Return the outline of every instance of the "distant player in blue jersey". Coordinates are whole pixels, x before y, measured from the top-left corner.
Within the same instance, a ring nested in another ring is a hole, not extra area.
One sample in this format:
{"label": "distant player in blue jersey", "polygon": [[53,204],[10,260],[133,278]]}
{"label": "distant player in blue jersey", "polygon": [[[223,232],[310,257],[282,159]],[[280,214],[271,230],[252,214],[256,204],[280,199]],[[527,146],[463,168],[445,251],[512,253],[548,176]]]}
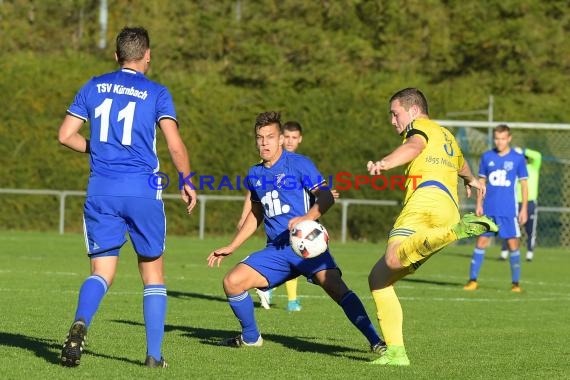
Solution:
{"label": "distant player in blue jersey", "polygon": [[[251,167],[248,174],[248,186],[251,191],[252,208],[245,221],[230,244],[211,252],[207,259],[209,267],[219,266],[222,260],[240,247],[256,230],[263,221],[268,242],[265,248],[249,255],[227,273],[223,281],[223,287],[231,308],[241,325],[241,335],[220,341],[220,345],[233,347],[250,346],[258,347],[264,344],[254,316],[254,304],[248,290],[256,288],[263,290],[273,288],[301,275],[305,276],[308,280],[321,286],[331,298],[341,306],[349,320],[358,328],[368,341],[373,352],[381,353],[386,347],[378,335],[357,295],[350,290],[341,278],[341,272],[329,251],[311,259],[303,259],[294,253],[289,244],[289,230],[302,220],[316,220],[334,204],[333,196],[324,179],[311,160],[306,157],[283,149],[284,136],[279,113],[267,112],[258,115],[255,124],[256,143],[262,162]],[[311,192],[316,198],[314,205],[310,205]]]}
{"label": "distant player in blue jersey", "polygon": [[[480,180],[487,184],[487,193],[484,200],[479,196],[477,197],[476,214],[480,216],[484,213],[493,219],[499,227],[498,236],[507,241],[509,251],[512,280],[512,292],[521,292],[520,281],[520,258],[519,243],[520,231],[519,224],[524,225],[527,220],[527,204],[528,196],[527,179],[528,175],[525,157],[509,147],[512,137],[510,129],[507,125],[498,125],[493,132],[495,148],[484,153],[480,161],[479,174]],[[490,238],[495,233],[487,233],[478,237],[471,262],[469,282],[464,286],[465,290],[473,291],[478,288],[477,278],[484,259],[485,250],[489,244]],[[518,179],[520,183],[522,198],[519,212],[514,188]]]}
{"label": "distant player in blue jersey", "polygon": [[[191,172],[186,148],[180,136],[173,101],[167,88],[145,77],[151,61],[149,36],[144,28],[124,28],[116,37],[116,59],[120,66],[119,70],[93,78],[84,85],[76,95],[59,130],[59,142],[76,151],[90,154],[90,174],[84,211],[85,240],[91,264],[91,274],[81,286],[75,317],[62,351],[61,364],[71,367],[79,365],[87,331],[100,304],[115,276],[120,249],[126,241],[125,236],[127,231],[137,254],[139,271],[144,285],[143,303],[147,348],[145,365],[151,367],[167,367],[161,349],[163,337],[167,298],[163,275],[163,252],[165,248],[166,225],[161,190],[164,185],[158,176],[159,164],[156,152],[156,126],[160,127],[165,137],[171,157],[176,168],[185,179]],[[186,182],[180,192],[188,213],[194,208],[197,198],[195,190]],[[78,132],[86,121],[90,121],[90,139],[86,139]]]}
{"label": "distant player in blue jersey", "polygon": [[[527,208],[528,214],[528,219],[524,226],[526,233],[526,242],[527,248],[526,257],[526,261],[532,261],[534,256],[534,251],[536,242],[538,213],[538,209],[537,205],[539,185],[540,169],[542,162],[542,154],[538,151],[528,148],[523,149],[516,147],[513,149],[524,155],[526,160],[526,165],[528,173],[527,185],[528,189],[528,204]],[[503,239],[502,250],[499,259],[504,260],[508,259],[509,254],[507,242]],[[519,181],[517,184],[517,199],[519,203],[519,210],[522,206],[522,193]]]}

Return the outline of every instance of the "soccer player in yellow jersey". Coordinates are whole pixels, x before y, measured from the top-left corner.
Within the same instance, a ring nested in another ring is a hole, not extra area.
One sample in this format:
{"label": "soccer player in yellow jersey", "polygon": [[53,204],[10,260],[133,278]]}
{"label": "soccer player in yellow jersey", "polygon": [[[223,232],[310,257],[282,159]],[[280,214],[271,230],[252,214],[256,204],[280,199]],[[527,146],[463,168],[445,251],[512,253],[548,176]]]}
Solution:
{"label": "soccer player in yellow jersey", "polygon": [[413,272],[433,254],[455,241],[498,229],[491,219],[470,213],[460,219],[457,190],[458,176],[462,178],[469,197],[473,188],[484,195],[486,188],[472,173],[453,135],[446,129],[429,119],[427,101],[422,92],[414,88],[406,88],[395,93],[390,100],[391,123],[404,140],[402,145],[379,161],[369,161],[367,165],[368,172],[372,175],[379,175],[387,170],[407,164],[406,173],[408,178],[420,176],[407,182],[403,209],[390,232],[385,254],[373,267],[369,276],[369,286],[375,302],[381,330],[388,347],[385,354],[371,363],[383,365],[410,365],[404,346],[402,329],[403,317],[401,305],[393,287],[396,281]]}

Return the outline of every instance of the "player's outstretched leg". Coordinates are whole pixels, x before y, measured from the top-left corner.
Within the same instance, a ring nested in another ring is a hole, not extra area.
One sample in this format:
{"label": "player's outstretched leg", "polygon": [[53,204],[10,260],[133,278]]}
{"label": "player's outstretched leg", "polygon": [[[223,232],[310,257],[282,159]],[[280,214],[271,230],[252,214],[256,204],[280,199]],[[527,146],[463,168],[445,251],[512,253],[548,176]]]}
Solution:
{"label": "player's outstretched leg", "polygon": [[322,270],[314,274],[313,281],[321,286],[325,291],[343,310],[346,316],[351,322],[365,337],[369,342],[371,351],[377,353],[382,353],[385,345],[368,316],[363,304],[357,295],[349,289],[342,279],[341,274],[339,269],[330,269],[326,270]]}
{"label": "player's outstretched leg", "polygon": [[348,290],[338,303],[345,313],[348,318],[359,331],[366,337],[370,344],[370,348],[372,352],[381,354],[385,349],[386,345],[384,341],[382,341],[367,314],[363,304],[356,294],[350,290]]}
{"label": "player's outstretched leg", "polygon": [[449,227],[442,227],[425,229],[417,231],[405,239],[398,248],[398,253],[400,257],[409,257],[418,254],[425,258],[447,246],[451,243],[464,238],[481,235],[486,232],[494,232],[498,231],[498,226],[489,218],[485,216],[476,216],[473,212],[465,215],[457,224]]}
{"label": "player's outstretched leg", "polygon": [[61,357],[61,363],[63,366],[72,367],[78,366],[80,363],[81,356],[83,352],[85,344],[87,332],[87,327],[84,321],[80,319],[74,322],[71,326],[63,346]]}

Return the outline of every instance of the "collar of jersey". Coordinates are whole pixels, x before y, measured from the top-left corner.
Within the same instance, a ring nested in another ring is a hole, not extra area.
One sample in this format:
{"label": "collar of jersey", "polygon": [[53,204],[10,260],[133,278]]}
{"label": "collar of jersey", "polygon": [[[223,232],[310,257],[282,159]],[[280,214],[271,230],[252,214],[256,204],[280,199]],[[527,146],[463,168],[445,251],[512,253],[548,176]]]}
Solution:
{"label": "collar of jersey", "polygon": [[141,74],[142,76],[142,73],[140,73],[135,70],[128,68],[121,68],[121,71],[127,73],[136,75]]}

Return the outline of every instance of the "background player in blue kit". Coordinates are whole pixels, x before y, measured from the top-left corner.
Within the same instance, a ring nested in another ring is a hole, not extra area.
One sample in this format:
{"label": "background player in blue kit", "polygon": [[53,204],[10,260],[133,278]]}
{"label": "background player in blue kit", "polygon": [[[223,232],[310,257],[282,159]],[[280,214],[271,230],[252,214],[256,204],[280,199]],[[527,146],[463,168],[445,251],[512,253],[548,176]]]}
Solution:
{"label": "background player in blue kit", "polygon": [[[536,243],[538,212],[537,204],[538,200],[540,170],[542,162],[542,154],[535,150],[528,148],[523,149],[515,147],[514,149],[525,156],[528,175],[527,183],[528,193],[528,204],[527,208],[528,214],[528,219],[524,226],[527,240],[526,245],[527,249],[526,256],[526,261],[532,261],[534,256],[534,251]],[[509,253],[507,243],[504,239],[500,256],[500,260],[507,260]],[[520,182],[517,182],[516,190],[517,198],[519,205],[519,210],[522,206],[522,194]]]}
{"label": "background player in blue kit", "polygon": [[[79,365],[87,331],[95,314],[115,275],[120,249],[126,241],[125,236],[127,230],[138,257],[138,266],[144,286],[143,303],[147,348],[146,367],[167,367],[161,349],[163,337],[167,298],[163,275],[163,252],[165,248],[166,227],[160,180],[157,176],[159,165],[156,149],[156,125],[160,127],[165,137],[172,160],[178,172],[186,178],[191,172],[186,148],[179,134],[174,104],[167,88],[144,77],[150,65],[150,39],[144,28],[124,28],[116,37],[116,59],[120,66],[120,70],[92,78],[77,93],[59,130],[59,142],[76,151],[90,154],[90,174],[84,211],[84,224],[86,243],[91,265],[91,274],[81,286],[75,317],[62,351],[61,362],[65,367]],[[195,190],[186,182],[180,192],[188,213],[194,208],[197,198]],[[90,122],[90,140],[86,139],[78,132],[86,120]]]}
{"label": "background player in blue kit", "polygon": [[[346,285],[342,279],[340,271],[329,251],[311,259],[303,259],[294,253],[289,244],[289,229],[302,220],[316,220],[334,204],[333,196],[324,179],[311,160],[304,156],[286,151],[282,148],[284,136],[279,113],[267,112],[258,115],[255,124],[256,143],[262,162],[251,167],[248,174],[249,187],[251,191],[252,209],[231,243],[210,253],[207,259],[210,267],[220,264],[224,257],[232,254],[253,234],[263,221],[268,242],[265,248],[249,255],[226,274],[223,281],[223,287],[231,308],[241,325],[241,335],[221,341],[220,345],[235,347],[246,346],[261,346],[263,341],[254,316],[254,305],[248,290],[255,288],[264,289],[272,288],[301,275],[322,287],[332,299],[340,305],[349,319],[367,339],[373,352],[382,352],[386,346],[379,337],[367,314],[361,301]],[[309,204],[311,192],[316,198],[314,205]]]}
{"label": "background player in blue kit", "polygon": [[[523,155],[511,149],[510,144],[512,137],[510,129],[507,125],[501,124],[494,128],[494,140],[495,148],[484,153],[480,160],[479,175],[481,181],[486,183],[487,191],[484,201],[481,196],[477,196],[476,214],[480,216],[484,213],[493,219],[499,227],[498,236],[507,241],[509,251],[512,280],[512,292],[521,292],[520,281],[520,258],[519,243],[520,231],[519,224],[524,225],[527,220],[527,204],[528,196],[527,179],[528,175],[525,158]],[[464,286],[465,290],[474,290],[478,288],[477,278],[484,259],[485,250],[489,244],[490,238],[495,233],[487,233],[478,237],[470,266],[470,281]],[[518,178],[520,182],[522,197],[519,212],[515,193],[515,186]]]}

